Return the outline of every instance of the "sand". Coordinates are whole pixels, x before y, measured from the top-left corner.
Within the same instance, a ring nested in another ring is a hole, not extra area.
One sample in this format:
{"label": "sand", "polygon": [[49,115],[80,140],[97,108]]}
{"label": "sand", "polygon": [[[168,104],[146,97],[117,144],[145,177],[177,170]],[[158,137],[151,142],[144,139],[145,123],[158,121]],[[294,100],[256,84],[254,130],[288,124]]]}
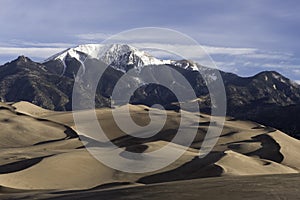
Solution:
{"label": "sand", "polygon": [[[276,174],[297,174],[300,170],[300,142],[280,131],[253,122],[237,120],[227,117],[222,134],[212,152],[203,159],[198,159],[198,152],[209,124],[210,116],[203,114],[187,112],[187,126],[183,128],[185,134],[190,134],[192,127],[199,127],[198,132],[191,146],[186,147],[179,143],[170,143],[176,132],[180,119],[180,113],[172,111],[167,111],[167,121],[159,133],[152,137],[143,139],[137,138],[132,136],[142,136],[146,132],[138,131],[128,135],[118,128],[113,119],[111,109],[96,109],[97,118],[109,138],[122,148],[135,152],[153,152],[166,146],[170,156],[183,149],[188,148],[178,160],[166,167],[157,171],[145,173],[127,173],[113,169],[98,161],[84,147],[83,143],[97,148],[98,142],[88,133],[78,132],[71,112],[58,112],[48,111],[26,102],[10,104],[0,103],[0,146],[1,150],[0,161],[0,196],[16,193],[26,190],[30,190],[32,195],[41,194],[43,190],[60,191],[86,190],[98,187],[112,188],[119,187],[148,187],[148,185],[179,181],[215,177],[223,178]],[[150,119],[148,114],[150,109],[158,116],[164,113],[160,110],[143,106],[131,106],[131,116],[137,124],[146,125]],[[89,111],[77,111],[86,119],[81,123],[88,128],[92,120],[89,116]],[[155,120],[153,129],[160,127],[160,122]],[[119,115],[121,119],[126,117],[121,108]],[[134,159],[143,159],[138,157]]]}

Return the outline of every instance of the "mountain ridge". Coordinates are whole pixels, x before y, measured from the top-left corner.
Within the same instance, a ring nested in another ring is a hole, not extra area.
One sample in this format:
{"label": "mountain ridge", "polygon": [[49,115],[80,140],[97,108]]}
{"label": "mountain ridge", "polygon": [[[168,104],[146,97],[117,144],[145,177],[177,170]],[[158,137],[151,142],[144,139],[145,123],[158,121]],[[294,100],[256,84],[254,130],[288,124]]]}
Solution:
{"label": "mountain ridge", "polygon": [[[43,63],[37,63],[24,56],[17,57],[17,59],[7,63],[0,67],[0,97],[1,101],[20,101],[24,100],[51,110],[72,110],[72,90],[76,75],[82,63],[72,56],[66,53],[69,49],[63,52],[64,55],[63,60],[59,59],[48,59]],[[287,119],[288,113],[291,109],[291,106],[297,109],[300,102],[300,86],[277,72],[273,71],[264,71],[250,77],[241,77],[235,74],[219,71],[223,80],[227,96],[227,115],[243,119],[253,120],[266,125],[271,125],[277,128],[294,135],[300,135],[300,131],[297,125],[293,126],[293,130],[279,120],[281,112]],[[116,55],[116,59],[124,59],[119,62],[112,62],[114,65],[108,65],[97,87],[95,102],[97,107],[110,107],[110,98],[115,85],[125,73],[124,72],[136,67],[137,71],[146,66],[150,75],[155,67],[161,65],[145,65],[141,64],[139,58],[133,58],[131,53],[125,51],[124,55],[120,54]],[[132,96],[130,102],[133,104],[143,104],[149,106],[158,103],[162,105],[167,109],[178,109],[177,105],[174,105],[175,98],[171,91],[166,88],[151,84],[141,85],[142,79],[133,75],[128,77],[122,85],[129,88],[138,86],[138,88]],[[193,68],[196,64],[190,61],[180,60],[182,61],[169,61],[166,65],[182,74],[192,86],[197,96],[201,111],[209,112],[211,104],[209,94],[203,77]],[[88,55],[81,55],[85,62],[90,63],[96,67],[103,66],[103,62]],[[278,111],[275,118],[277,122],[269,122],[264,119],[267,113],[273,110]],[[171,81],[175,78],[170,72],[165,77]],[[175,82],[175,86],[182,87],[181,82]],[[91,69],[87,69],[86,73],[94,74]],[[197,64],[198,69],[205,69],[205,67]],[[86,86],[82,85],[82,92],[85,92]],[[210,70],[206,70],[205,73],[212,75]],[[294,123],[298,123],[296,119],[292,119]]]}
{"label": "mountain ridge", "polygon": [[80,62],[84,62],[88,58],[96,59],[101,60],[108,65],[114,67],[114,68],[124,72],[129,70],[123,66],[129,65],[133,65],[140,68],[146,65],[156,65],[169,64],[172,62],[169,60],[164,60],[158,59],[143,51],[141,51],[134,47],[130,45],[124,44],[87,44],[85,45],[79,45],[73,48],[69,48],[57,54],[56,54],[45,60],[45,62],[56,60],[60,60],[65,63],[65,60],[68,56],[74,58]]}

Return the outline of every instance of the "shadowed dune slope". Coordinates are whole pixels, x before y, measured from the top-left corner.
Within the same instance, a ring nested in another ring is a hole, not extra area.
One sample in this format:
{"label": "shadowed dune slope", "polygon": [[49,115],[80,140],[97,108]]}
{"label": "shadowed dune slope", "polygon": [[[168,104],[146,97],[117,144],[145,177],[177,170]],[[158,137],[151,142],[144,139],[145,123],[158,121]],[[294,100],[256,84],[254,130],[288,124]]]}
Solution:
{"label": "shadowed dune slope", "polygon": [[[221,135],[212,152],[202,159],[197,156],[206,133],[210,120],[210,116],[202,114],[183,111],[186,115],[187,124],[182,130],[187,136],[192,133],[192,127],[197,127],[198,131],[192,143],[178,160],[160,170],[146,173],[127,173],[113,169],[98,161],[85,149],[84,145],[94,149],[99,149],[105,144],[96,140],[89,132],[77,132],[72,112],[56,112],[44,110],[26,102],[20,102],[11,105],[0,103],[0,146],[1,150],[0,161],[0,185],[5,188],[32,190],[38,189],[71,190],[78,190],[89,189],[104,185],[128,183],[133,184],[149,184],[183,180],[222,176],[251,175],[282,174],[299,173],[300,169],[299,153],[300,145],[299,141],[275,129],[248,121],[241,121],[231,118],[227,118]],[[157,116],[167,114],[166,122],[161,130],[156,135],[145,138],[137,138],[145,135],[144,130],[126,134],[118,127],[113,119],[111,109],[102,109],[96,110],[97,120],[109,138],[124,151],[125,150],[137,153],[152,152],[165,147],[170,156],[176,152],[186,148],[179,142],[173,144],[172,140],[177,133],[182,113],[171,111],[164,111],[144,106],[130,106],[130,113],[133,120],[140,125],[146,125],[150,122],[149,110]],[[91,122],[90,111],[76,111],[85,119],[81,122],[83,126],[89,126]],[[126,116],[123,112],[125,108],[121,107],[118,114],[120,118],[125,120]],[[162,122],[153,120],[153,131]],[[143,159],[143,156],[138,156],[133,159]],[[213,126],[221,126],[216,121]],[[116,160],[120,165],[124,165],[120,160]],[[120,156],[126,156],[121,151]],[[107,156],[111,155],[107,151]]]}

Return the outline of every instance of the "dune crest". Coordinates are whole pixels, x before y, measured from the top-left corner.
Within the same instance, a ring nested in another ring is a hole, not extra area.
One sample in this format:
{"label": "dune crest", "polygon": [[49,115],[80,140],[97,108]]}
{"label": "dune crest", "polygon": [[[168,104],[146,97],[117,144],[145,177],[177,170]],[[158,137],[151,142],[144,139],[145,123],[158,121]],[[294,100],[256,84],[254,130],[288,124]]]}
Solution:
{"label": "dune crest", "polygon": [[[170,165],[158,171],[141,174],[130,174],[110,168],[98,161],[85,149],[83,144],[95,148],[100,144],[86,133],[76,132],[72,112],[54,112],[43,109],[26,102],[20,102],[9,105],[4,103],[0,103],[0,125],[2,130],[0,136],[0,146],[1,150],[0,161],[0,185],[6,188],[21,189],[25,190],[42,189],[69,190],[90,189],[102,185],[124,183],[141,184],[157,183],[207,177],[278,174],[300,173],[299,151],[300,145],[299,141],[277,130],[249,121],[241,121],[227,117],[223,132],[211,153],[201,160],[198,156],[198,151],[203,141],[211,117],[203,114],[200,118],[198,113],[188,113],[190,126],[199,126],[198,132],[192,144],[180,158]],[[163,129],[153,137],[143,139],[127,135],[118,128],[113,120],[111,109],[96,109],[96,114],[101,125],[113,142],[125,150],[142,153],[154,151],[167,145],[175,135],[180,121],[180,114],[173,111],[166,112],[169,117]],[[149,110],[154,109],[143,106],[131,106],[131,116],[138,124],[142,124],[149,119]],[[168,147],[170,153],[183,149],[182,145],[173,143]],[[89,125],[88,111],[78,111],[87,119],[83,124]],[[155,115],[161,115],[165,112],[155,109]],[[190,127],[185,127],[186,134]],[[80,139],[77,134],[83,134]],[[143,133],[136,132],[136,136]],[[123,117],[122,112],[119,117]]]}

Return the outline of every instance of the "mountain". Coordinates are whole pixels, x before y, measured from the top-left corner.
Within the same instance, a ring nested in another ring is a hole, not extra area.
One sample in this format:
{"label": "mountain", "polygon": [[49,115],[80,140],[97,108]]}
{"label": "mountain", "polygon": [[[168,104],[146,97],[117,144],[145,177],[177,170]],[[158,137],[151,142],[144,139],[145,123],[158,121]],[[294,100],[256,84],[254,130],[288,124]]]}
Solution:
{"label": "mountain", "polygon": [[[10,102],[27,101],[51,110],[71,110],[72,104],[71,97],[74,83],[74,79],[67,76],[61,76],[48,70],[46,66],[40,63],[37,63],[24,56],[20,56],[15,60],[11,62],[7,63],[0,67],[0,98],[2,102]],[[108,100],[100,95],[96,95],[96,101],[101,103],[102,106],[108,106]]]}
{"label": "mountain", "polygon": [[[129,45],[119,44],[108,45],[90,44],[68,49],[49,58],[43,63],[36,63],[23,56],[0,67],[0,97],[2,101],[17,101],[24,100],[52,110],[71,110],[73,85],[79,69],[84,66],[80,73],[88,75],[96,80],[95,73],[99,68],[107,67],[102,76],[97,86],[95,102],[97,107],[109,107],[111,96],[118,80],[123,89],[138,88],[130,98],[130,103],[151,106],[158,103],[169,109],[178,110],[177,99],[173,92],[167,88],[156,84],[145,84],[148,78],[159,72],[166,81],[172,83],[172,87],[177,87],[183,92],[190,92],[177,77],[172,70],[162,70],[161,66],[166,65],[183,75],[193,88],[198,99],[184,99],[188,109],[193,110],[192,106],[188,108],[189,101],[198,101],[202,112],[210,112],[211,103],[209,93],[204,80],[197,70],[205,70],[206,80],[215,79],[214,70],[187,60],[162,60],[154,57]],[[299,111],[300,95],[300,86],[275,71],[265,71],[251,77],[243,77],[230,73],[219,71],[223,79],[227,97],[227,114],[236,118],[252,120],[280,129],[296,137],[300,134],[300,128],[296,117],[289,119],[289,113],[295,109]],[[79,87],[88,98],[90,94],[86,93],[93,83],[88,80],[86,84]],[[131,69],[135,69],[135,73],[131,73],[124,78],[124,74]],[[120,98],[124,95],[121,90],[116,92]],[[285,115],[285,120],[280,118]],[[296,111],[293,116],[297,116]],[[282,123],[287,121],[291,123]]]}
{"label": "mountain", "polygon": [[250,120],[279,129],[287,133],[296,138],[300,139],[300,120],[299,116],[300,110],[300,90],[298,85],[275,71],[264,71],[252,77],[243,78],[233,74],[227,73],[222,73],[227,95],[227,115],[236,117],[237,118],[245,120]]}
{"label": "mountain", "polygon": [[[227,93],[229,97],[229,101],[235,106],[242,106],[252,104],[273,104],[283,106],[299,103],[300,96],[299,91],[299,85],[298,85],[280,74],[274,71],[264,71],[252,77],[244,78],[239,77],[236,75],[227,73],[223,73],[223,77],[224,83],[227,89]],[[234,94],[244,94],[241,96]]]}
{"label": "mountain", "polygon": [[169,64],[172,62],[169,60],[161,60],[154,57],[129,45],[123,44],[89,44],[85,45],[80,45],[74,48],[70,48],[47,59],[46,62],[57,61],[62,61],[63,66],[67,67],[65,63],[67,59],[74,58],[77,62],[83,63],[87,58],[91,58],[100,60],[112,67],[118,70],[125,72],[129,70],[134,67],[139,70],[144,66],[151,65],[158,65]]}
{"label": "mountain", "polygon": [[286,106],[299,104],[300,100],[300,86],[278,73],[274,71],[264,71],[252,77],[243,78],[238,76],[234,74],[226,73],[222,73],[222,75],[226,89],[227,96],[228,100],[228,110],[230,115],[237,116],[241,116],[241,113],[246,112],[250,110],[257,111],[262,108],[268,106],[279,106],[283,107]]}

